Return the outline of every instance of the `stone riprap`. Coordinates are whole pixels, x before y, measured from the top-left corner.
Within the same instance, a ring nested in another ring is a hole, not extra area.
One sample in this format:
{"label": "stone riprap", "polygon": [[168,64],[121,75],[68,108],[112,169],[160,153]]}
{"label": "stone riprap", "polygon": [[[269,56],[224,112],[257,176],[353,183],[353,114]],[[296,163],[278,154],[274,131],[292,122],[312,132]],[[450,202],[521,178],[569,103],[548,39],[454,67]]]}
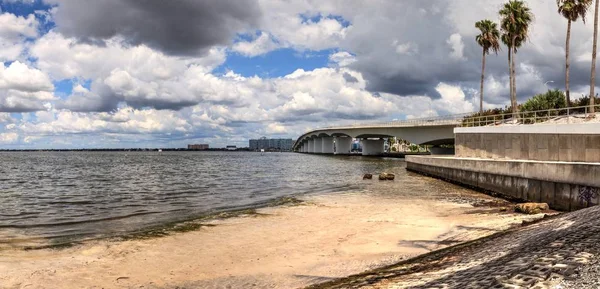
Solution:
{"label": "stone riprap", "polygon": [[599,276],[593,276],[597,269],[600,252],[600,207],[593,207],[547,219],[540,222],[501,233],[464,245],[460,245],[386,268],[321,285],[320,288],[458,288],[464,289],[475,288],[538,288],[597,288]]}

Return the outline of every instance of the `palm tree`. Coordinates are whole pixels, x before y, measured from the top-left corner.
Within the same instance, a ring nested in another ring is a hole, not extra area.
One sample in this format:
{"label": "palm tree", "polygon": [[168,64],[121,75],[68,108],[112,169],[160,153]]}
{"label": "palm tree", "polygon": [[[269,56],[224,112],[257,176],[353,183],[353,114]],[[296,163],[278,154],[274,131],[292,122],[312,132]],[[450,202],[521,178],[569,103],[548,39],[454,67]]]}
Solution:
{"label": "palm tree", "polygon": [[483,113],[483,103],[484,83],[485,71],[486,55],[492,51],[497,54],[500,49],[499,39],[500,37],[500,33],[497,27],[497,24],[490,20],[482,20],[475,23],[475,27],[479,29],[481,33],[476,36],[476,40],[479,45],[483,48],[482,65],[481,83],[480,90],[480,114]]}
{"label": "palm tree", "polygon": [[598,26],[598,13],[600,1],[596,0],[595,6],[594,27],[593,42],[592,63],[591,74],[590,97],[590,109],[591,117],[594,117],[595,109],[594,99],[595,97],[595,78],[596,56],[597,48]]}
{"label": "palm tree", "polygon": [[568,20],[566,40],[565,49],[566,56],[565,89],[567,106],[570,106],[571,102],[570,97],[570,81],[569,76],[570,62],[569,58],[571,29],[572,22],[576,22],[580,17],[585,24],[585,17],[588,10],[592,3],[592,0],[557,0],[558,12],[559,13]]}
{"label": "palm tree", "polygon": [[513,114],[518,112],[516,92],[515,55],[517,53],[517,49],[525,42],[529,35],[529,27],[534,18],[529,7],[521,0],[511,0],[503,6],[499,13],[501,17],[501,28],[504,33],[501,40],[509,47],[509,73],[511,81],[511,103]]}
{"label": "palm tree", "polygon": [[[509,76],[509,85],[511,101],[511,108],[518,108],[516,100],[516,91],[513,99],[513,88],[515,88],[515,82],[513,76],[514,71],[515,73],[514,66],[514,61],[510,61],[513,59],[513,53],[517,51],[517,47],[518,48],[522,46],[522,38],[516,38],[514,46],[515,46],[514,51],[510,49],[513,45],[511,36],[506,32],[501,35],[501,39],[502,43],[506,45],[509,49],[508,58]],[[513,113],[516,113],[516,110],[513,109]]]}

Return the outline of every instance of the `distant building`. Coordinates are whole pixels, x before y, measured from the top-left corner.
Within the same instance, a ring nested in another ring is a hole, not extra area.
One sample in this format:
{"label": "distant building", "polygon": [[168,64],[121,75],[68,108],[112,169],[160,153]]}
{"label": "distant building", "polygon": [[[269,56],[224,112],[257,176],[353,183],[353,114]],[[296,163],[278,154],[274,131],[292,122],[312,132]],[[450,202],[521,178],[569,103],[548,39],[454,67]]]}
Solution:
{"label": "distant building", "polygon": [[291,151],[293,144],[293,139],[270,139],[263,137],[259,139],[253,139],[249,140],[249,146],[250,150],[254,150],[257,151],[262,149],[267,150],[287,151]]}
{"label": "distant building", "polygon": [[209,145],[207,144],[189,144],[188,147],[189,150],[207,150],[209,149]]}
{"label": "distant building", "polygon": [[234,145],[227,145],[226,148],[228,150],[233,151],[237,149],[238,148]]}

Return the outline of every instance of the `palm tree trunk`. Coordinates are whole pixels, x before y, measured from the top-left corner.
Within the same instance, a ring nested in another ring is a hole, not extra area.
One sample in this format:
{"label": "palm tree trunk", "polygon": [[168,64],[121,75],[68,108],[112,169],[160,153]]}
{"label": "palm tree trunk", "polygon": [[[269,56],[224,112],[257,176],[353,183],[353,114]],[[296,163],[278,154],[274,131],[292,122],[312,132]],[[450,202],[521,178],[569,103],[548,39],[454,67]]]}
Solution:
{"label": "palm tree trunk", "polygon": [[511,47],[509,48],[510,54],[510,73],[512,81],[511,88],[511,103],[513,115],[513,118],[516,119],[516,115],[518,111],[516,97],[516,85],[515,62],[515,50],[514,48],[516,40],[514,36],[511,39]]}
{"label": "palm tree trunk", "polygon": [[599,5],[600,0],[596,0],[595,6],[594,27],[593,41],[592,64],[590,82],[590,112],[592,117],[594,117],[594,112],[595,112],[594,108],[595,84],[595,79],[596,57],[597,48],[598,26],[598,15]]}
{"label": "palm tree trunk", "polygon": [[512,76],[512,48],[509,47],[508,56],[509,75],[509,88],[510,94],[511,108],[513,112],[513,119],[514,117],[514,106],[512,94],[513,79]]}
{"label": "palm tree trunk", "polygon": [[566,54],[566,62],[565,83],[565,91],[566,97],[567,107],[570,107],[571,103],[570,96],[570,82],[569,78],[570,70],[570,62],[569,58],[570,52],[570,46],[571,28],[572,22],[569,18],[568,23],[568,25],[567,32],[565,50]]}
{"label": "palm tree trunk", "polygon": [[515,63],[516,53],[516,49],[514,49],[513,52],[511,62],[512,60],[512,66],[511,64],[512,69],[513,81],[513,85],[512,90],[513,88],[512,96],[513,94],[514,110],[517,114],[518,112],[517,93],[516,82],[516,74]]}
{"label": "palm tree trunk", "polygon": [[485,49],[483,50],[482,63],[482,72],[481,76],[480,95],[480,115],[484,114],[483,113],[483,104],[484,86],[484,78],[485,72],[486,56]]}

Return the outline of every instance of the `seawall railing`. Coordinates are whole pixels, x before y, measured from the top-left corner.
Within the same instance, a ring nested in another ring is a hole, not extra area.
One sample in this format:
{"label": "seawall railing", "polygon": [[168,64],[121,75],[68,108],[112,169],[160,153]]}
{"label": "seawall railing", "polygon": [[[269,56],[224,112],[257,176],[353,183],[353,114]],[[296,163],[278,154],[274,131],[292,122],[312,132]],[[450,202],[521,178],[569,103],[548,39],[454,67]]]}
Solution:
{"label": "seawall railing", "polygon": [[[558,123],[564,123],[581,122],[592,119],[592,115],[590,111],[590,106],[582,106],[576,107],[551,109],[534,111],[521,111],[514,113],[508,113],[485,115],[478,115],[478,113],[474,113],[469,116],[463,118],[460,124],[461,127],[493,126],[502,125],[518,124],[522,125],[543,123],[552,121]],[[600,111],[600,104],[594,106],[596,112]]]}

